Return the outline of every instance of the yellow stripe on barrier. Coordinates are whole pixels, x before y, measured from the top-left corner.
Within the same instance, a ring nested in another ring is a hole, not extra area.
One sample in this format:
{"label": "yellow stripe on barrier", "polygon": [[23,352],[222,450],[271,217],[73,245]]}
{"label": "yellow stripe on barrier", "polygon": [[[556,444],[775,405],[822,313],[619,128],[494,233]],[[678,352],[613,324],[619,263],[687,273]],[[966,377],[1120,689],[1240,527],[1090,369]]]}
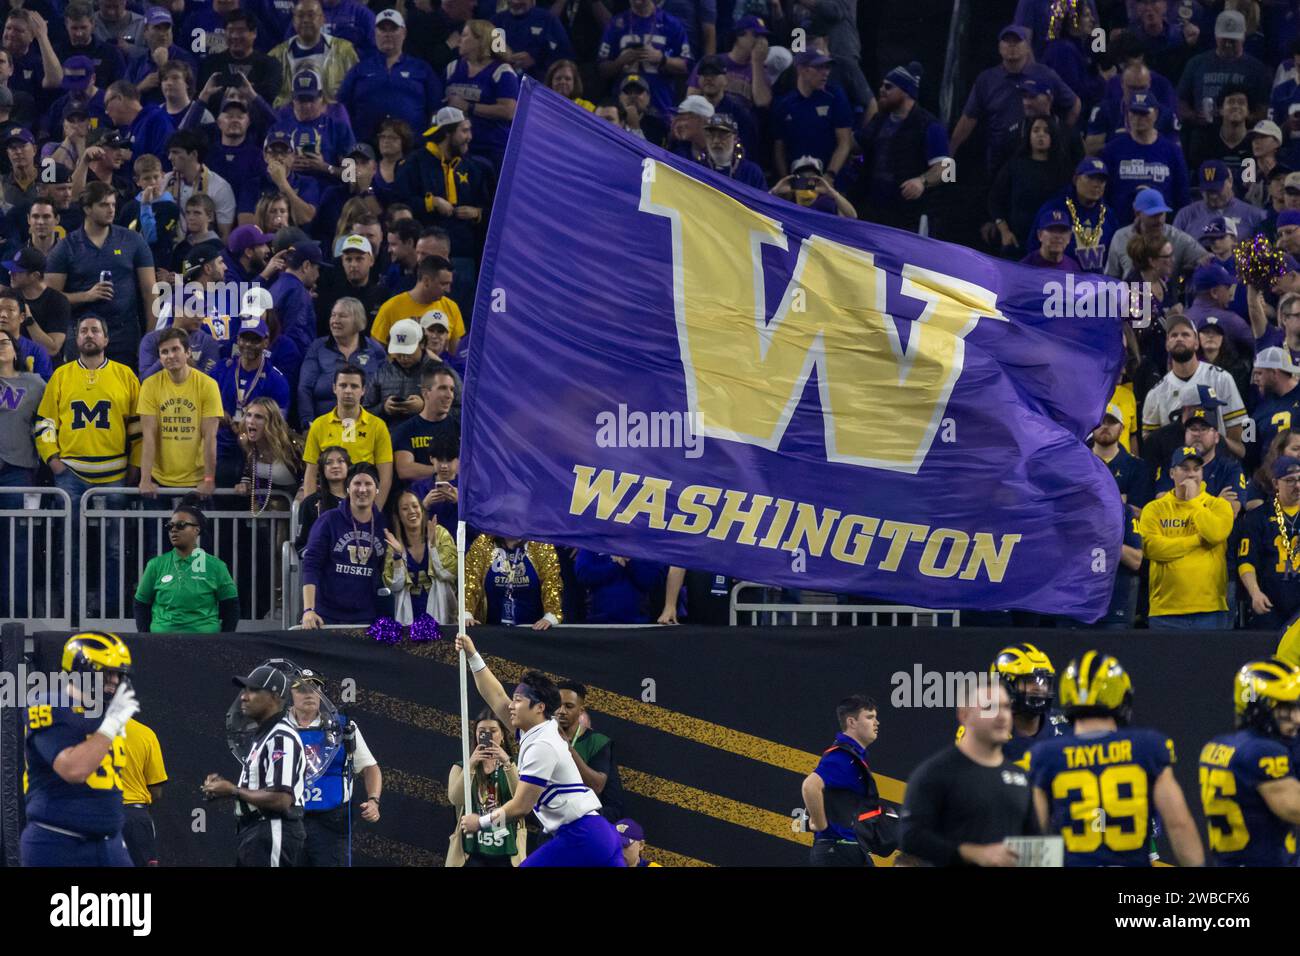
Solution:
{"label": "yellow stripe on barrier", "polygon": [[630,768],[620,767],[621,780],[628,791],[689,810],[705,814],[716,819],[810,847],[813,835],[806,833],[795,833],[792,828],[792,817],[764,809]]}
{"label": "yellow stripe on barrier", "polygon": [[[788,746],[593,686],[588,686],[587,704],[592,710],[764,763],[801,775],[812,773],[820,757]],[[410,653],[454,665],[457,655],[450,643],[401,645]],[[906,785],[904,781],[873,772],[881,798],[894,803],[903,803]],[[485,659],[502,682],[516,681],[526,667],[513,661],[485,655]],[[548,674],[554,680],[558,675]]]}

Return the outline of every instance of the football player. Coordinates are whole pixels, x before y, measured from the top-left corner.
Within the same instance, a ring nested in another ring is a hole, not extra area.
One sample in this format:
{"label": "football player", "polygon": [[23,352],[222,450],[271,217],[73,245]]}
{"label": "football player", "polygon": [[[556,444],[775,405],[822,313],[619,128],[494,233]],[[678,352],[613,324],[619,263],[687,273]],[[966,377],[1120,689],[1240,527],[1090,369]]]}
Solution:
{"label": "football player", "polygon": [[1248,662],[1235,674],[1233,690],[1236,731],[1216,737],[1204,746],[1200,756],[1199,780],[1211,861],[1216,866],[1287,866],[1292,856],[1290,826],[1300,823],[1300,780],[1291,775],[1290,753],[1300,726],[1300,670],[1276,657]]}
{"label": "football player", "polygon": [[1129,727],[1133,695],[1130,678],[1115,658],[1091,649],[1068,665],[1061,682],[1060,701],[1066,717],[1073,722],[1073,733],[1038,743],[1031,751],[1029,767],[1035,809],[1042,832],[1064,837],[1064,866],[1150,866],[1147,843],[1153,812],[1158,812],[1180,865],[1203,866],[1204,854],[1197,830],[1172,770],[1175,755],[1172,741],[1155,730]]}
{"label": "football player", "polygon": [[[1012,703],[1013,737],[1001,748],[1005,759],[1027,770],[1029,750],[1038,742],[1069,733],[1069,722],[1061,712],[1053,707],[1056,689],[1056,674],[1050,658],[1033,644],[1024,643],[1008,646],[999,651],[989,671],[997,675],[1008,691]],[[962,739],[965,728],[959,726],[956,740]]]}
{"label": "football player", "polygon": [[64,645],[61,669],[68,674],[102,675],[102,694],[112,696],[99,716],[88,715],[85,682],[67,682],[68,703],[49,695],[36,698],[27,709],[26,744],[26,825],[21,836],[20,853],[23,866],[76,866],[81,867],[132,866],[131,859],[122,837],[123,811],[121,772],[126,760],[124,727],[140,707],[125,675],[130,673],[131,655],[123,641],[113,633],[87,632],[74,635]]}

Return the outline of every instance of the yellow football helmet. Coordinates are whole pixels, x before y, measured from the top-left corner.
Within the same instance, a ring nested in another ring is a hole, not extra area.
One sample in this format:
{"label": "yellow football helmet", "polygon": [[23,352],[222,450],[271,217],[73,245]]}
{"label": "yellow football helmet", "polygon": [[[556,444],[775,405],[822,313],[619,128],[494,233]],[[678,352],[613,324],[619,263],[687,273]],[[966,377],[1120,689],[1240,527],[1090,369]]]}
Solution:
{"label": "yellow football helmet", "polygon": [[1268,658],[1250,661],[1239,669],[1234,678],[1233,698],[1237,729],[1249,727],[1269,736],[1282,737],[1277,721],[1276,709],[1281,705],[1293,705],[1300,701],[1300,669],[1278,658]]}
{"label": "yellow football helmet", "polygon": [[63,672],[90,671],[117,671],[123,673],[131,673],[131,653],[121,638],[112,633],[91,631],[74,634],[64,645],[61,664]]}
{"label": "yellow football helmet", "polygon": [[1062,677],[1060,687],[1060,702],[1065,715],[1072,720],[1076,717],[1112,716],[1120,726],[1127,725],[1131,716],[1133,690],[1130,678],[1115,657],[1096,650],[1089,650],[1079,658],[1070,662]]}
{"label": "yellow football helmet", "polygon": [[[1034,645],[1025,643],[1003,647],[990,666],[990,671],[998,675],[1006,687],[1012,702],[1013,713],[1042,715],[1049,711],[1053,702],[1056,680],[1055,670],[1049,657]],[[1029,693],[1036,689],[1038,693]]]}

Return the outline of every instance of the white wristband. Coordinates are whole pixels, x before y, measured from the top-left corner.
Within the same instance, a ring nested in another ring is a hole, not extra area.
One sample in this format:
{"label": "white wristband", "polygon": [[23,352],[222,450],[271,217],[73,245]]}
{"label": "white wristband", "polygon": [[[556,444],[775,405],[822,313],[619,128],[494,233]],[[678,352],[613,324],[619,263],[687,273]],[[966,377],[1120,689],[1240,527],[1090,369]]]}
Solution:
{"label": "white wristband", "polygon": [[479,826],[480,830],[489,831],[497,828],[492,819],[492,813],[484,814],[479,816]]}
{"label": "white wristband", "polygon": [[472,657],[468,658],[468,665],[471,671],[475,673],[479,672],[487,668],[487,664],[479,653],[476,652]]}

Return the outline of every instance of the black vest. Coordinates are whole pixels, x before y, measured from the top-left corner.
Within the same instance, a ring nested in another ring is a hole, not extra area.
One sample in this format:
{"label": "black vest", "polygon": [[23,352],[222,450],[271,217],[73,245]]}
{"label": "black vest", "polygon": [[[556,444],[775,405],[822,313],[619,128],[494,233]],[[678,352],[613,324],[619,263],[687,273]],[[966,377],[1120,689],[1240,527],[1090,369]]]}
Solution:
{"label": "black vest", "polygon": [[[886,140],[887,167],[893,180],[898,184],[925,173],[929,169],[925,149],[925,136],[930,124],[937,122],[934,116],[915,104],[911,111],[891,137]],[[876,164],[877,135],[880,129],[889,119],[888,114],[878,111],[860,136],[860,144],[863,150],[862,173],[864,193],[869,191]],[[899,196],[898,203],[905,205],[919,205],[924,199],[905,201]]]}

